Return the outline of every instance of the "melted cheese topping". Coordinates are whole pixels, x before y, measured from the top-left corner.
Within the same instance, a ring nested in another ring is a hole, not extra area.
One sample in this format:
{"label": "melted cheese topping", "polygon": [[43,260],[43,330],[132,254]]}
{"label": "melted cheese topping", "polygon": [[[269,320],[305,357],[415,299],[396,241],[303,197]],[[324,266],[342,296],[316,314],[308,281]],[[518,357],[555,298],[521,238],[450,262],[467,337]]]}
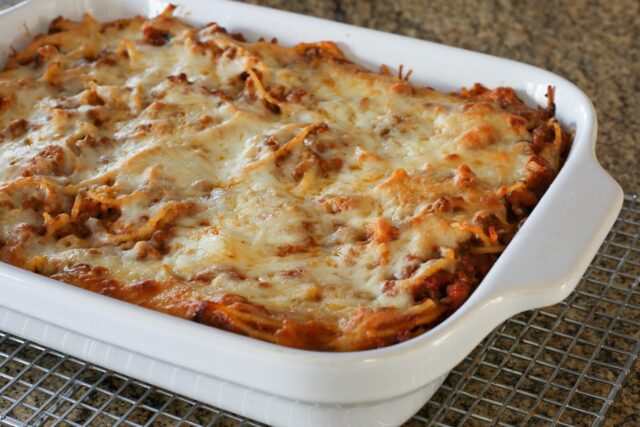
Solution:
{"label": "melted cheese topping", "polygon": [[[54,21],[51,34],[37,39],[26,49],[16,54],[0,77],[0,254],[4,261],[84,286],[65,272],[79,265],[104,268],[110,281],[137,290],[141,283],[169,283],[174,289],[186,289],[191,300],[205,301],[229,294],[240,296],[276,316],[328,322],[344,329],[366,310],[407,310],[425,301],[415,289],[438,271],[453,274],[460,269],[461,247],[472,244],[488,253],[500,251],[507,237],[492,235],[510,225],[504,194],[526,181],[534,154],[526,121],[516,119],[496,102],[442,94],[388,75],[375,74],[347,61],[333,43],[288,47],[264,41],[249,44],[213,25],[197,30],[165,14],[148,22],[140,18],[101,25],[88,16],[80,24],[62,19]],[[181,299],[164,291],[165,302],[153,306],[167,312]],[[429,294],[430,304],[446,306],[447,293]],[[494,218],[493,232],[478,220],[480,214]]]}

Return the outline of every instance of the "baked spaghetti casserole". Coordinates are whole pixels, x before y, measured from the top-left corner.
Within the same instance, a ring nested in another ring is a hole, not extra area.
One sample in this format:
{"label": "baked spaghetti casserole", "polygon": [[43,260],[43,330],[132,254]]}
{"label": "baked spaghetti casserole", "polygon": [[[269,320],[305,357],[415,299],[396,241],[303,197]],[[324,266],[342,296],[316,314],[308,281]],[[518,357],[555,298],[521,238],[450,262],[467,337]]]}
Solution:
{"label": "baked spaghetti casserole", "polygon": [[407,340],[428,330],[460,306],[480,282],[559,171],[571,139],[554,118],[553,90],[549,88],[546,108],[528,108],[510,88],[487,89],[479,84],[451,96],[408,82],[409,73],[393,73],[384,65],[377,74],[351,62],[333,42],[304,43],[286,48],[275,40],[251,42],[213,23],[197,29],[172,16],[172,7],[153,19],[135,18],[101,23],[86,14],[80,23],[59,17],[52,22],[48,34],[35,37],[25,49],[13,53],[0,77],[0,260],[76,286],[179,317],[286,346],[322,351],[350,351],[380,347]]}

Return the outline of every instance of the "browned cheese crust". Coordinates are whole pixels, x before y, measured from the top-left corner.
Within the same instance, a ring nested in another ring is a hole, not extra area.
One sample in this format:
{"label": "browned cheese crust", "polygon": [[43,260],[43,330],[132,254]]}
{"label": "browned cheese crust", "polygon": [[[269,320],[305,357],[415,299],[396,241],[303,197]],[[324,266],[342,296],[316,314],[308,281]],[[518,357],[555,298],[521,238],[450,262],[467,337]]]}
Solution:
{"label": "browned cheese crust", "polygon": [[273,41],[248,42],[213,23],[197,29],[173,17],[171,8],[153,19],[136,18],[100,23],[87,14],[80,23],[57,17],[46,34],[35,37],[25,49],[13,53],[0,77],[0,260],[82,288],[165,313],[281,345],[322,351],[352,351],[391,345],[424,333],[457,309],[476,288],[559,171],[572,139],[554,119],[553,89],[549,88],[547,108],[529,108],[508,88],[487,89],[480,85],[449,95],[414,85],[384,65],[378,74],[351,62],[333,42],[322,42],[285,47]]}

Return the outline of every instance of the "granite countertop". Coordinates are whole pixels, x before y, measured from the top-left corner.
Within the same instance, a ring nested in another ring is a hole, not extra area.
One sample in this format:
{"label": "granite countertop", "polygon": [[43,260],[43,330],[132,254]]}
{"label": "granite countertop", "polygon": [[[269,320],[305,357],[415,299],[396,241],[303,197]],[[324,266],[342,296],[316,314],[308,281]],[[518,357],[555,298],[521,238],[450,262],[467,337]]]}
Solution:
{"label": "granite countertop", "polygon": [[[584,0],[544,1],[531,0],[521,1],[496,0],[479,2],[472,0],[398,0],[394,1],[344,0],[247,0],[249,2],[433,41],[509,58],[545,68],[572,81],[585,91],[595,104],[599,119],[597,154],[602,164],[618,181],[627,193],[640,194],[640,114],[640,24],[640,4],[637,0],[589,1]],[[640,366],[636,365],[608,414],[604,425],[634,425],[638,422],[637,413],[640,406]],[[0,0],[0,10],[18,0]]]}

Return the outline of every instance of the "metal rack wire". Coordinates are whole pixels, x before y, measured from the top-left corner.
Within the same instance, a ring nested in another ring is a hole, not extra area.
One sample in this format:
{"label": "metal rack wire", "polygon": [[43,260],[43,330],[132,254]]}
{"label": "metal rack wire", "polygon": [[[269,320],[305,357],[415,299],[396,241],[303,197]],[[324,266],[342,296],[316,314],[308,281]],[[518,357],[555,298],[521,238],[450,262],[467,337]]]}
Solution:
{"label": "metal rack wire", "polygon": [[[523,313],[508,320],[496,329],[462,362],[453,370],[437,393],[406,425],[411,427],[438,425],[520,425],[530,422],[564,425],[600,425],[640,352],[640,203],[636,196],[626,196],[622,212],[577,288],[565,301],[557,305]],[[157,426],[168,425],[195,426],[256,426],[260,424],[105,369],[0,331],[0,424],[14,426],[99,425]]]}

